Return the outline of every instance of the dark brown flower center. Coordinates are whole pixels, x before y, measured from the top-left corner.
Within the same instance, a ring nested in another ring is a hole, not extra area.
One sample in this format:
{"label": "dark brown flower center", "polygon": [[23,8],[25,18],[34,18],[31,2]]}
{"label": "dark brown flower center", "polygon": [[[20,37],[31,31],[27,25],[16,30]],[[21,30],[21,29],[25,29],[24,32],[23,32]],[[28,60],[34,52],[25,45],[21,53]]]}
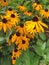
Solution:
{"label": "dark brown flower center", "polygon": [[22,44],[25,44],[25,40],[22,40]]}
{"label": "dark brown flower center", "polygon": [[10,11],[12,11],[12,8],[7,9]]}
{"label": "dark brown flower center", "polygon": [[40,4],[38,0],[37,4]]}
{"label": "dark brown flower center", "polygon": [[13,14],[10,15],[12,16],[10,17],[15,18],[15,15]]}
{"label": "dark brown flower center", "polygon": [[13,60],[16,60],[16,57],[13,57]]}
{"label": "dark brown flower center", "polygon": [[7,19],[5,18],[3,18],[2,21],[3,23],[7,23]]}
{"label": "dark brown flower center", "polygon": [[15,49],[14,52],[17,52],[19,50]]}
{"label": "dark brown flower center", "polygon": [[48,9],[45,9],[45,12],[48,12]]}
{"label": "dark brown flower center", "polygon": [[6,2],[6,0],[3,1]]}
{"label": "dark brown flower center", "polygon": [[32,20],[34,21],[38,21],[38,17],[35,16],[35,18],[34,16]]}
{"label": "dark brown flower center", "polygon": [[24,25],[25,24],[20,24],[20,28],[21,26],[23,29]]}
{"label": "dark brown flower center", "polygon": [[23,4],[22,2],[20,6],[23,6]]}
{"label": "dark brown flower center", "polygon": [[17,34],[15,35],[20,36],[20,33],[18,32],[15,33]]}

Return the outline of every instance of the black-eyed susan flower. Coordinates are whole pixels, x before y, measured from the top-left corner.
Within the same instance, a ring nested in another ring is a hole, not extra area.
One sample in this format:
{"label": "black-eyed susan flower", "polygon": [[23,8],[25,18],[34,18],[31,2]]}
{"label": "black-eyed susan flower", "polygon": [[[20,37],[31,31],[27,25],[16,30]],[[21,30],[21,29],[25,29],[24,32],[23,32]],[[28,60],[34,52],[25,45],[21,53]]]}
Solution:
{"label": "black-eyed susan flower", "polygon": [[6,32],[8,28],[11,32],[12,26],[13,28],[13,24],[14,23],[10,22],[11,21],[7,19],[5,15],[4,17],[3,15],[2,20],[0,23],[0,29],[1,31],[3,27],[4,32]]}
{"label": "black-eyed susan flower", "polygon": [[25,35],[26,31],[25,32],[24,24],[21,23],[20,25],[15,28],[17,28],[17,32],[18,31],[23,35]]}
{"label": "black-eyed susan flower", "polygon": [[16,11],[11,8],[8,8],[7,12],[6,10],[6,15],[8,15],[8,16]]}
{"label": "black-eyed susan flower", "polygon": [[20,20],[19,21],[19,17],[17,13],[18,12],[13,12],[10,14],[7,13],[6,15],[8,19],[9,18],[11,21],[12,22],[15,24],[19,22]]}
{"label": "black-eyed susan flower", "polygon": [[40,11],[41,16],[45,16],[43,17],[48,18],[49,16],[49,10],[47,9],[43,10]]}
{"label": "black-eyed susan flower", "polygon": [[1,3],[2,6],[8,6],[8,4],[7,0],[2,0]]}
{"label": "black-eyed susan flower", "polygon": [[27,10],[27,9],[24,5],[20,5],[16,8],[20,9],[20,11],[24,11],[23,12]]}
{"label": "black-eyed susan flower", "polygon": [[12,43],[15,42],[16,44],[16,45],[20,43],[21,41],[21,35],[19,31],[15,31],[17,32],[12,36]]}
{"label": "black-eyed susan flower", "polygon": [[48,28],[49,27],[38,18],[40,17],[34,16],[32,20],[30,21],[26,21],[25,26],[26,30],[31,33],[42,32],[40,31],[44,32],[44,28],[42,27],[44,27]]}
{"label": "black-eyed susan flower", "polygon": [[37,11],[42,9],[42,5],[38,2],[34,3],[32,4],[34,5],[32,5],[35,10],[37,10]]}
{"label": "black-eyed susan flower", "polygon": [[33,13],[28,11],[25,11],[24,14],[28,16],[32,16]]}
{"label": "black-eyed susan flower", "polygon": [[26,50],[28,47],[29,43],[28,38],[27,38],[24,36],[22,36],[21,39],[21,41],[18,46],[18,49]]}

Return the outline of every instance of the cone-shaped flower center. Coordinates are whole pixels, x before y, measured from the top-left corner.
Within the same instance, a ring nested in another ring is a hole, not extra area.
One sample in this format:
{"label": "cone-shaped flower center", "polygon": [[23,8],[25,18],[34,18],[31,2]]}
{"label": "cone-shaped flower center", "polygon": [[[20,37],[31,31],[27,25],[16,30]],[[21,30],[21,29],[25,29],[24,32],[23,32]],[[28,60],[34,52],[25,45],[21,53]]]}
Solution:
{"label": "cone-shaped flower center", "polygon": [[48,9],[45,9],[45,12],[48,12]]}
{"label": "cone-shaped flower center", "polygon": [[10,15],[12,16],[10,17],[15,18],[15,15],[13,14]]}
{"label": "cone-shaped flower center", "polygon": [[13,57],[13,60],[16,60],[16,57]]}
{"label": "cone-shaped flower center", "polygon": [[37,4],[40,4],[38,0]]}
{"label": "cone-shaped flower center", "polygon": [[2,21],[3,23],[7,23],[7,19],[5,18],[3,18]]}
{"label": "cone-shaped flower center", "polygon": [[22,40],[22,44],[25,44],[25,40]]}
{"label": "cone-shaped flower center", "polygon": [[17,52],[19,50],[15,49],[14,52]]}
{"label": "cone-shaped flower center", "polygon": [[16,32],[16,36],[20,36],[20,33],[18,32]]}
{"label": "cone-shaped flower center", "polygon": [[10,11],[12,11],[12,8],[7,9]]}
{"label": "cone-shaped flower center", "polygon": [[6,0],[3,1],[6,2]]}
{"label": "cone-shaped flower center", "polygon": [[21,26],[23,29],[24,25],[25,24],[20,24],[20,28]]}
{"label": "cone-shaped flower center", "polygon": [[38,21],[38,17],[35,16],[35,18],[34,16],[32,20],[34,21]]}

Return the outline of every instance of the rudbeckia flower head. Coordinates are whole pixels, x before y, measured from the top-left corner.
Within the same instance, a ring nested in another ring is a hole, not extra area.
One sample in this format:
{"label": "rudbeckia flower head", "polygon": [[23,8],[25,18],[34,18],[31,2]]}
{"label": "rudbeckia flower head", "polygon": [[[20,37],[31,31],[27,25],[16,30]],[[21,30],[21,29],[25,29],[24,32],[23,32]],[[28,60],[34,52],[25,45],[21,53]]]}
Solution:
{"label": "rudbeckia flower head", "polygon": [[24,5],[20,5],[16,8],[20,9],[20,11],[24,11],[23,12],[27,10],[27,9]]}
{"label": "rudbeckia flower head", "polygon": [[33,3],[33,5],[32,5],[35,10],[37,10],[37,11],[42,9],[42,5],[38,2],[37,3]]}
{"label": "rudbeckia flower head", "polygon": [[5,17],[7,16],[3,16],[1,21],[0,24],[0,29],[1,31],[3,27],[4,32],[6,32],[8,28],[11,32],[12,26],[13,28],[13,23],[9,20]]}
{"label": "rudbeckia flower head", "polygon": [[7,0],[2,0],[1,3],[2,6],[8,6],[8,4]]}
{"label": "rudbeckia flower head", "polygon": [[33,13],[28,11],[25,11],[24,14],[28,16],[32,16]]}
{"label": "rudbeckia flower head", "polygon": [[28,32],[33,33],[42,32],[40,31],[44,32],[44,28],[43,27],[49,28],[48,27],[46,24],[42,22],[38,16],[34,16],[32,20],[30,21],[26,21],[25,23],[25,27]]}
{"label": "rudbeckia flower head", "polygon": [[40,11],[40,15],[46,17],[44,18],[48,18],[49,16],[49,11],[46,7],[46,9]]}
{"label": "rudbeckia flower head", "polygon": [[28,38],[27,38],[24,36],[22,36],[21,39],[21,43],[19,43],[18,48],[19,49],[26,50],[28,47],[29,43]]}
{"label": "rudbeckia flower head", "polygon": [[25,30],[24,24],[21,23],[18,27],[17,25],[17,31],[18,31],[23,35],[25,35],[26,31]]}

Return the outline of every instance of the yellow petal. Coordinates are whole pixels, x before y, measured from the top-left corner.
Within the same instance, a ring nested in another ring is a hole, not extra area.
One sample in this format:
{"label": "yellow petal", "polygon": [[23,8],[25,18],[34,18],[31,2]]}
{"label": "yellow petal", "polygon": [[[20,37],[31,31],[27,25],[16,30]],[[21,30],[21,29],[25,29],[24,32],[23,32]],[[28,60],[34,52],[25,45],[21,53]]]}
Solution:
{"label": "yellow petal", "polygon": [[45,23],[41,22],[39,22],[41,25],[47,28],[48,28],[48,27]]}
{"label": "yellow petal", "polygon": [[0,31],[2,28],[2,24],[0,24]]}
{"label": "yellow petal", "polygon": [[39,26],[42,32],[44,32],[44,31],[43,27],[39,24]]}
{"label": "yellow petal", "polygon": [[6,32],[6,28],[7,30],[6,25],[7,24],[4,24],[3,27],[4,32]]}
{"label": "yellow petal", "polygon": [[11,29],[11,25],[9,24],[7,24],[7,27],[10,31]]}
{"label": "yellow petal", "polygon": [[12,43],[15,42],[16,38],[16,33],[12,38]]}

